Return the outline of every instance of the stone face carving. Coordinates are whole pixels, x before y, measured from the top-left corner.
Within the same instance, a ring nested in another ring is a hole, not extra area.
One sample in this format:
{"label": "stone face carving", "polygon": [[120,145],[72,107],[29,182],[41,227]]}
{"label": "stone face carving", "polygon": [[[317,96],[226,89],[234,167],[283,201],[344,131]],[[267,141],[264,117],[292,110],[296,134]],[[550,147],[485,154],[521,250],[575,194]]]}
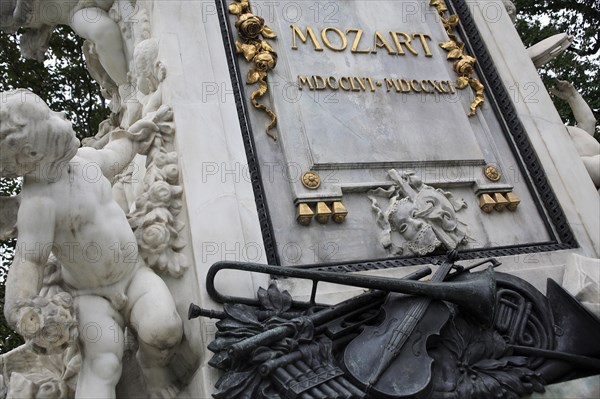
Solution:
{"label": "stone face carving", "polygon": [[[104,149],[78,148],[79,142],[64,114],[51,111],[40,98],[25,90],[1,93],[3,102],[0,118],[1,176],[23,176],[24,181],[16,227],[18,231],[16,255],[8,275],[4,313],[9,323],[20,333],[34,342],[40,342],[46,332],[43,327],[55,317],[63,317],[61,312],[50,311],[46,305],[64,306],[62,294],[54,294],[51,300],[36,299],[41,287],[43,271],[51,251],[60,263],[61,285],[72,297],[78,320],[82,362],[77,388],[77,397],[115,397],[115,384],[119,381],[123,349],[123,327],[128,326],[136,333],[139,344],[138,359],[151,397],[174,397],[177,391],[166,367],[176,346],[182,337],[182,324],[169,291],[164,282],[145,265],[138,252],[137,240],[128,223],[125,214],[112,197],[110,182],[131,160],[136,153],[145,153],[152,148],[170,115],[168,108],[152,114],[134,124],[127,130],[113,130]],[[53,340],[61,349],[68,333],[71,343],[76,337],[74,332],[57,329]],[[89,339],[85,328],[92,324],[101,330],[96,339]]]}
{"label": "stone face carving", "polygon": [[596,124],[596,120],[590,107],[572,84],[565,81],[558,81],[556,88],[551,88],[550,92],[559,98],[567,101],[572,110],[577,122],[577,126],[568,126],[567,128],[574,145],[584,164],[596,188],[600,190],[600,144],[594,137]]}
{"label": "stone face carving", "polygon": [[[389,189],[380,188],[370,191],[368,196],[373,210],[376,214],[378,224],[383,230],[380,242],[392,255],[425,255],[432,252],[441,245],[447,249],[454,248],[457,244],[466,242],[468,238],[466,226],[456,218],[456,212],[467,206],[464,200],[456,200],[451,193],[426,185],[412,172],[408,171],[401,174],[395,170],[391,170],[387,173],[394,183]],[[387,198],[389,202],[387,207],[382,207],[379,202],[383,198]],[[394,237],[397,233],[402,239],[400,244],[396,244]]]}

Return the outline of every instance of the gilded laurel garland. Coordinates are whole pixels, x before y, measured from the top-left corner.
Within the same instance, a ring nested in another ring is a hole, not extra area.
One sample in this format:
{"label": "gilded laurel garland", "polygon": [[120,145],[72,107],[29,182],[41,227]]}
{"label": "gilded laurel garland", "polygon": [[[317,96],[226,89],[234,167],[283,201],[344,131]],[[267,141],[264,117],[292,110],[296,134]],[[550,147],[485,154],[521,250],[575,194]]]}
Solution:
{"label": "gilded laurel garland", "polygon": [[470,86],[475,94],[475,98],[470,105],[470,109],[469,116],[474,116],[479,106],[484,103],[484,86],[478,79],[473,76],[476,59],[464,53],[465,44],[459,40],[457,36],[453,32],[454,27],[459,23],[459,17],[456,15],[448,15],[448,10],[444,0],[431,0],[430,5],[434,7],[438,13],[445,29],[450,40],[440,43],[440,47],[449,52],[447,58],[454,61],[453,68],[458,76],[456,88],[463,89]]}
{"label": "gilded laurel garland", "polygon": [[277,60],[277,54],[265,39],[273,39],[277,37],[270,27],[268,27],[262,17],[254,15],[251,11],[250,5],[248,0],[235,0],[228,8],[230,13],[237,16],[237,20],[235,26],[238,31],[239,38],[236,42],[236,52],[243,55],[247,62],[253,63],[253,66],[248,73],[247,78],[247,84],[253,84],[258,83],[260,87],[251,94],[251,101],[254,107],[266,113],[271,120],[265,131],[273,140],[277,140],[276,134],[271,131],[276,125],[277,118],[273,110],[262,104],[258,100],[267,93],[268,89],[267,78],[268,72],[275,67]]}

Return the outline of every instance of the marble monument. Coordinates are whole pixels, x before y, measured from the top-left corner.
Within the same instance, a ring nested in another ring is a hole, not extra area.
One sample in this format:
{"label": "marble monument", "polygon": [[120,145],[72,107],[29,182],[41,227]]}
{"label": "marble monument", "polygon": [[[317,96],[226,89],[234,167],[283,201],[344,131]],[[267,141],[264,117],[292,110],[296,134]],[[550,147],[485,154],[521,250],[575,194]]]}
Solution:
{"label": "marble monument", "polygon": [[[84,39],[86,66],[111,103],[111,117],[99,125],[97,134],[80,148],[69,122],[27,90],[1,93],[1,176],[23,176],[24,188],[18,197],[2,198],[2,237],[17,236],[17,253],[8,278],[4,314],[27,344],[1,357],[0,394],[8,398],[162,397],[183,398],[226,397],[232,392],[208,351],[228,353],[227,347],[214,348],[224,326],[249,324],[243,334],[260,335],[259,313],[279,316],[289,310],[293,299],[332,304],[357,296],[362,289],[321,282],[314,293],[305,279],[277,279],[277,289],[269,275],[228,270],[215,282],[210,266],[221,261],[248,262],[400,278],[427,266],[442,263],[448,250],[458,249],[464,265],[494,257],[507,285],[517,277],[544,294],[550,277],[597,313],[600,246],[597,143],[592,145],[595,121],[582,97],[564,81],[553,92],[571,104],[578,126],[564,126],[535,67],[569,39],[538,47],[534,62],[512,26],[510,2],[500,0],[338,1],[163,1],[159,0],[61,1],[11,0],[2,3],[1,30],[12,32],[25,26],[20,48],[24,56],[42,60],[55,25],[67,24]],[[259,297],[249,319],[235,304],[198,319],[186,320],[190,301],[205,309],[222,309],[214,290],[241,298]],[[311,351],[339,378],[342,372],[326,354],[327,343],[314,341]],[[526,374],[535,388],[518,390],[519,394],[544,389],[535,375]],[[257,361],[267,361],[267,352],[257,351]],[[238,396],[245,390],[234,384]]]}

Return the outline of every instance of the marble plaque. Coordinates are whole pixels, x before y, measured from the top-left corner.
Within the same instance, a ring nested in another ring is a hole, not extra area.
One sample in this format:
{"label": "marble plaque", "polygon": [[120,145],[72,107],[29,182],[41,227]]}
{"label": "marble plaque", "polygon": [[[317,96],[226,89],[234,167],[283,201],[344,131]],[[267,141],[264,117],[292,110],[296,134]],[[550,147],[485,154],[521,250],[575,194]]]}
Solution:
{"label": "marble plaque", "polygon": [[[279,129],[286,152],[305,155],[294,159],[311,168],[394,166],[410,163],[440,163],[451,161],[465,164],[483,163],[483,156],[467,116],[453,91],[455,76],[446,58],[447,52],[437,45],[448,38],[435,9],[419,18],[398,18],[402,3],[395,1],[340,1],[339,9],[330,22],[314,23],[314,15],[306,7],[299,22],[292,24],[280,18],[274,26],[279,33],[278,43],[284,46],[279,52],[278,67],[272,77],[274,84],[284,87],[288,82],[295,82],[301,90],[296,93],[297,101],[290,105],[284,96],[273,96],[274,105],[280,116]],[[313,31],[319,48],[309,39]],[[305,43],[301,41],[301,35],[310,36]]]}
{"label": "marble plaque", "polygon": [[[530,166],[523,161],[514,142],[514,127],[508,126],[507,111],[500,112],[498,92],[506,93],[500,82],[489,88],[489,77],[479,69],[473,47],[474,38],[465,34],[463,17],[469,17],[468,9],[458,13],[451,3],[427,0],[411,1],[252,1],[249,8],[239,1],[222,1],[225,44],[232,57],[231,73],[242,111],[241,120],[248,139],[248,152],[261,193],[258,203],[265,215],[264,227],[267,247],[272,249],[271,262],[288,265],[361,261],[370,259],[409,258],[439,254],[457,245],[474,253],[507,247],[531,248],[543,243],[561,243],[530,177]],[[267,129],[276,114],[276,127]]]}

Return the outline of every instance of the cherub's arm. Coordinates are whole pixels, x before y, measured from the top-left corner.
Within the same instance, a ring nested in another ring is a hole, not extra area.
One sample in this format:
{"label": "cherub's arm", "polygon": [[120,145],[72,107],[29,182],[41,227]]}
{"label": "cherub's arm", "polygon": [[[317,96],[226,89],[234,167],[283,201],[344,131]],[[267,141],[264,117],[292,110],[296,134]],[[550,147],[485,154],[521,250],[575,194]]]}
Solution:
{"label": "cherub's arm", "polygon": [[569,105],[573,112],[575,118],[577,122],[577,126],[593,136],[595,133],[596,120],[590,107],[577,90],[570,82],[558,80],[556,88],[551,88],[550,92],[556,96],[568,102]]}
{"label": "cherub's arm", "polygon": [[101,169],[104,176],[111,181],[128,166],[136,154],[145,152],[159,129],[153,121],[149,120],[140,120],[132,125],[128,131],[122,130],[114,131],[110,133],[111,137],[109,141],[103,149],[95,149],[88,147],[84,147],[78,150],[78,155],[88,160],[97,164]]}
{"label": "cherub's arm", "polygon": [[43,277],[43,271],[49,257],[54,239],[55,215],[54,202],[49,199],[36,197],[23,200],[19,209],[17,226],[18,230],[17,243],[14,260],[9,270],[6,283],[4,313],[6,320],[22,334],[20,326],[22,314],[19,300],[25,300],[37,296],[41,288]]}

